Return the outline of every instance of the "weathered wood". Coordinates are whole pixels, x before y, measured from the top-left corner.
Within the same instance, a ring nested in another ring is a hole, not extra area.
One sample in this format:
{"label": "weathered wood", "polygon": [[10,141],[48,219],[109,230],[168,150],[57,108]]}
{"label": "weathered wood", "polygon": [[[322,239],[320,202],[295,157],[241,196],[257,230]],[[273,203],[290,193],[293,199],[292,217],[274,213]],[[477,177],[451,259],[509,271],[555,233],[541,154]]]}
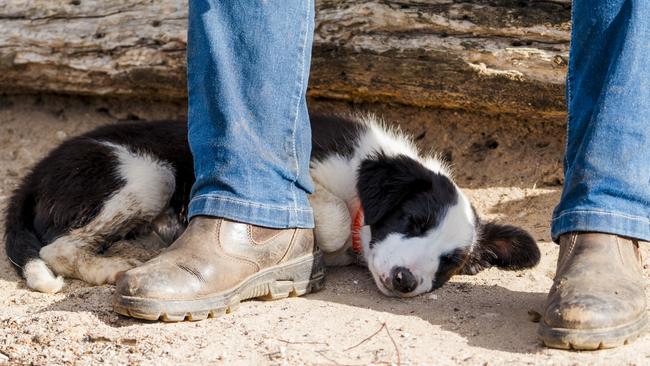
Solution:
{"label": "weathered wood", "polygon": [[[317,0],[317,20],[309,92],[310,96],[360,101],[394,102],[422,106],[557,116],[564,114],[563,87],[570,31],[570,0],[384,0],[364,1],[342,0]],[[100,95],[169,98],[185,98],[185,61],[187,4],[185,0],[122,0],[102,1],[80,0],[13,0],[0,3],[0,92],[38,91]]]}

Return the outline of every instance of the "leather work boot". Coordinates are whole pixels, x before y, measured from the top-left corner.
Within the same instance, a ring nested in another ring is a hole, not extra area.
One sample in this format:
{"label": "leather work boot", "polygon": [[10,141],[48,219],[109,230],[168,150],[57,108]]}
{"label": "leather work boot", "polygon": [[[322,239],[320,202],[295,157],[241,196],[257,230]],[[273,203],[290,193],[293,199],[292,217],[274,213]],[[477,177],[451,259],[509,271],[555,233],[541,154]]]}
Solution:
{"label": "leather work boot", "polygon": [[312,229],[271,229],[217,218],[194,217],[186,230],[167,250],[139,267],[127,271],[117,279],[113,310],[120,314],[142,319],[170,321],[199,320],[231,312],[241,301],[252,298],[277,299],[301,295],[320,289],[324,281],[324,264],[321,253],[315,250]]}
{"label": "leather work boot", "polygon": [[545,311],[541,320],[538,333],[546,346],[554,348],[582,350],[591,350],[616,347],[632,341],[640,336],[644,332],[647,323],[646,304],[641,256],[639,250],[639,241],[608,234],[596,233],[571,233],[560,236],[560,251],[554,283],[547,298]]}

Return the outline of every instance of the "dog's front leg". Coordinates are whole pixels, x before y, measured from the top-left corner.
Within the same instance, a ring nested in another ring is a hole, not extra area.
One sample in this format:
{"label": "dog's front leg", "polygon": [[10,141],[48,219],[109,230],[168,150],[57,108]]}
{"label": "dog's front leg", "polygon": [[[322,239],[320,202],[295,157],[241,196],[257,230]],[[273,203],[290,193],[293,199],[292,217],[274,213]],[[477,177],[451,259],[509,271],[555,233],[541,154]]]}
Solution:
{"label": "dog's front leg", "polygon": [[335,196],[325,188],[317,182],[315,182],[315,191],[310,197],[310,202],[314,213],[315,227],[314,232],[316,244],[325,254],[330,253],[345,252],[345,247],[350,245],[348,244],[351,234],[351,217],[346,203],[341,199]]}

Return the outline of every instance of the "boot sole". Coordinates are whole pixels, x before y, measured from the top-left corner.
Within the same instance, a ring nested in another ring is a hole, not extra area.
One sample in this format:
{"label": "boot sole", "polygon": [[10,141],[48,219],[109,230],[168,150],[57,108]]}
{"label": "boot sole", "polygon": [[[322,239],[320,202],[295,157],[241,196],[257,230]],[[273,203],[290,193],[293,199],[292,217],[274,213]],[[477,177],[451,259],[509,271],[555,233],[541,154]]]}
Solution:
{"label": "boot sole", "polygon": [[251,299],[274,300],[299,296],[320,290],[325,282],[325,267],[322,253],[316,253],[265,269],[249,277],[236,287],[230,290],[199,299],[189,300],[163,300],[119,295],[115,296],[113,302],[113,310],[119,314],[135,318],[150,320],[160,320],[165,322],[196,321],[214,317],[230,313],[236,309],[241,301]]}
{"label": "boot sole", "polygon": [[545,346],[552,348],[571,350],[594,350],[618,347],[628,344],[640,337],[646,330],[648,319],[646,312],[642,312],[644,313],[636,320],[630,323],[615,327],[585,330],[581,329],[555,328],[550,327],[541,322],[538,330],[538,334]]}

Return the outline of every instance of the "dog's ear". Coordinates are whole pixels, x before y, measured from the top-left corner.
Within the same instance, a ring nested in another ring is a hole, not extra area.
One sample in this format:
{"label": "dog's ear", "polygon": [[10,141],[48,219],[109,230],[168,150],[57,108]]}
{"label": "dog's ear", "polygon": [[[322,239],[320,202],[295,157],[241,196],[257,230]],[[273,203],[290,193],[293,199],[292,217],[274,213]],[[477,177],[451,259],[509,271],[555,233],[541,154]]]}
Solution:
{"label": "dog's ear", "polygon": [[484,269],[494,266],[507,270],[516,270],[534,267],[540,261],[540,252],[536,242],[526,231],[517,227],[509,225],[502,225],[491,222],[484,224],[480,224],[478,241],[470,254],[469,260],[461,272],[464,274],[475,274]]}
{"label": "dog's ear", "polygon": [[365,225],[372,225],[378,222],[381,218],[400,204],[409,196],[432,187],[432,173],[425,167],[413,159],[403,155],[392,157],[378,155],[362,161],[358,171],[357,189],[364,213]]}

